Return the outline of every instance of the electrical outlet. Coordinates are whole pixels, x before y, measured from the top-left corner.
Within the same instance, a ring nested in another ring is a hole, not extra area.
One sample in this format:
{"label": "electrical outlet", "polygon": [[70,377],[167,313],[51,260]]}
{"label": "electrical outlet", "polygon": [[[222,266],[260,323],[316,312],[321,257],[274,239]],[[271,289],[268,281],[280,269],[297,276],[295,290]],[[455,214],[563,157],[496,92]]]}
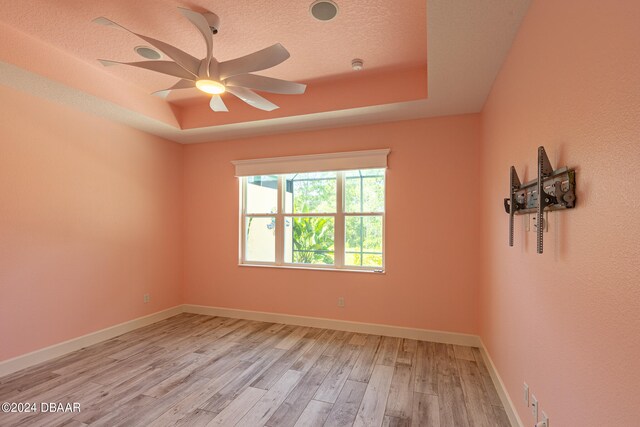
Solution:
{"label": "electrical outlet", "polygon": [[542,427],[549,427],[549,419],[547,415],[544,411],[541,411],[541,416],[543,424]]}
{"label": "electrical outlet", "polygon": [[150,294],[144,294],[143,298],[143,302],[145,303],[149,303],[150,301]]}
{"label": "electrical outlet", "polygon": [[538,421],[538,416],[539,406],[538,401],[535,395],[531,394],[531,408],[534,419],[534,422],[537,423]]}
{"label": "electrical outlet", "polygon": [[523,386],[523,400],[526,406],[529,407],[529,387],[527,383],[524,383]]}
{"label": "electrical outlet", "polygon": [[338,304],[337,302],[338,307],[344,308],[345,306],[345,304],[344,297],[338,297]]}

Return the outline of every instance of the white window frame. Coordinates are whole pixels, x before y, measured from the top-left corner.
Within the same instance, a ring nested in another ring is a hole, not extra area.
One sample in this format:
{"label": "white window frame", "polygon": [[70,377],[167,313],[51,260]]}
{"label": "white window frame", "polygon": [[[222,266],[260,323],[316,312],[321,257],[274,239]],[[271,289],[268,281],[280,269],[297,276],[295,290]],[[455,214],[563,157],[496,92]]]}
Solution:
{"label": "white window frame", "polygon": [[[239,265],[244,266],[265,266],[285,268],[320,270],[347,271],[355,271],[384,273],[386,264],[385,235],[387,188],[386,168],[385,167],[384,194],[385,204],[383,212],[344,212],[345,201],[344,196],[345,180],[345,170],[336,171],[336,213],[285,213],[285,189],[286,174],[278,174],[277,192],[278,196],[277,213],[254,214],[246,212],[246,203],[248,179],[247,175],[240,177],[240,220]],[[285,217],[334,217],[334,265],[295,263],[287,263],[284,259]],[[344,264],[345,250],[345,218],[350,217],[360,217],[363,216],[379,216],[382,220],[382,266],[356,266]],[[275,262],[248,261],[245,257],[246,233],[246,221],[247,217],[262,218],[275,218]]]}
{"label": "white window frame", "polygon": [[[388,149],[283,157],[268,159],[242,160],[232,162],[236,169],[236,176],[240,178],[239,211],[239,248],[238,261],[240,266],[257,266],[316,270],[369,272],[384,273],[386,263],[385,233],[387,193],[387,178],[386,174]],[[287,263],[284,259],[285,217],[311,217],[334,217],[334,264],[330,265],[319,264]],[[286,174],[312,172],[330,172],[336,172],[336,213],[285,213],[285,190]],[[346,217],[378,216],[382,218],[382,266],[363,266],[345,265],[345,227]],[[344,190],[346,181],[345,171],[362,169],[385,169],[385,184],[384,193],[385,204],[383,212],[345,212]],[[249,261],[245,259],[246,231],[246,218],[275,218],[275,262]],[[278,175],[278,204],[276,213],[255,214],[246,212],[247,200],[247,177],[258,175]]]}
{"label": "white window frame", "polygon": [[[387,166],[387,157],[390,152],[389,148],[359,151],[316,154],[308,155],[231,161],[235,168],[235,175],[240,178],[239,217],[239,262],[241,266],[262,266],[341,271],[367,271],[384,272],[386,261],[385,237]],[[335,216],[334,229],[334,265],[284,263],[284,220],[286,216]],[[336,213],[328,214],[285,214],[284,209],[284,175],[292,173],[319,172],[329,172],[337,172],[336,203]],[[345,245],[344,226],[346,216],[382,216],[382,249],[383,265],[375,267],[344,266]],[[344,204],[344,170],[385,169],[385,202],[384,211],[380,213],[345,213],[343,208]],[[245,222],[247,217],[276,217],[275,262],[258,262],[245,260]],[[247,176],[278,175],[278,212],[274,214],[249,214],[245,213],[246,201]]]}

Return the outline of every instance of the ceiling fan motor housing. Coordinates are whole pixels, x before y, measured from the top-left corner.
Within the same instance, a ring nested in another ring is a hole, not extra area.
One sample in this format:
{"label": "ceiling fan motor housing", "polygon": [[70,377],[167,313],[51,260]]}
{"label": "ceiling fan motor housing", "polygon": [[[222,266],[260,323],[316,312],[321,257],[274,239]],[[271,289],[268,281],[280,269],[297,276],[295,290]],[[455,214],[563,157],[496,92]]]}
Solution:
{"label": "ceiling fan motor housing", "polygon": [[220,18],[215,14],[211,12],[206,12],[202,14],[206,19],[210,29],[211,29],[212,34],[217,34],[219,30],[220,26]]}

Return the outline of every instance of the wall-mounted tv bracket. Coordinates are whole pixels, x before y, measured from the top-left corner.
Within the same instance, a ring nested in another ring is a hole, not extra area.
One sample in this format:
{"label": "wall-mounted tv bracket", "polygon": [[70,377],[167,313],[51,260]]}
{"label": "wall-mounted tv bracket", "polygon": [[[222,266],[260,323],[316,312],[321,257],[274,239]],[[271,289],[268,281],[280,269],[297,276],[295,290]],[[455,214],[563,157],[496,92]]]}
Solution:
{"label": "wall-mounted tv bracket", "polygon": [[[565,167],[553,170],[544,147],[540,146],[538,150],[538,165],[537,169],[538,175],[537,179],[521,184],[518,176],[514,167],[510,168],[510,197],[504,199],[505,210],[509,215],[509,246],[513,246],[514,234],[514,215],[536,213],[537,253],[543,254],[543,238],[544,226],[543,212],[574,208],[576,199],[575,192],[575,170]],[[540,193],[544,196],[539,197]]]}

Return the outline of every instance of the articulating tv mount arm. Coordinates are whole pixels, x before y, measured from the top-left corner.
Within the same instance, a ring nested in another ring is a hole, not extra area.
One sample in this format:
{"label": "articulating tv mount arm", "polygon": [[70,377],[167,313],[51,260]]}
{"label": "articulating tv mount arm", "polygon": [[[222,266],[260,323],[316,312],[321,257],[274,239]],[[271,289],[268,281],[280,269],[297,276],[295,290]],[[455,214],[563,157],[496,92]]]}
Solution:
{"label": "articulating tv mount arm", "polygon": [[574,208],[576,199],[575,194],[575,170],[565,167],[553,170],[544,147],[540,146],[538,150],[538,158],[537,179],[522,185],[514,167],[510,168],[510,197],[504,199],[505,210],[509,215],[509,246],[513,246],[514,236],[514,215],[536,213],[537,253],[543,254],[543,238],[544,226],[543,212]]}

